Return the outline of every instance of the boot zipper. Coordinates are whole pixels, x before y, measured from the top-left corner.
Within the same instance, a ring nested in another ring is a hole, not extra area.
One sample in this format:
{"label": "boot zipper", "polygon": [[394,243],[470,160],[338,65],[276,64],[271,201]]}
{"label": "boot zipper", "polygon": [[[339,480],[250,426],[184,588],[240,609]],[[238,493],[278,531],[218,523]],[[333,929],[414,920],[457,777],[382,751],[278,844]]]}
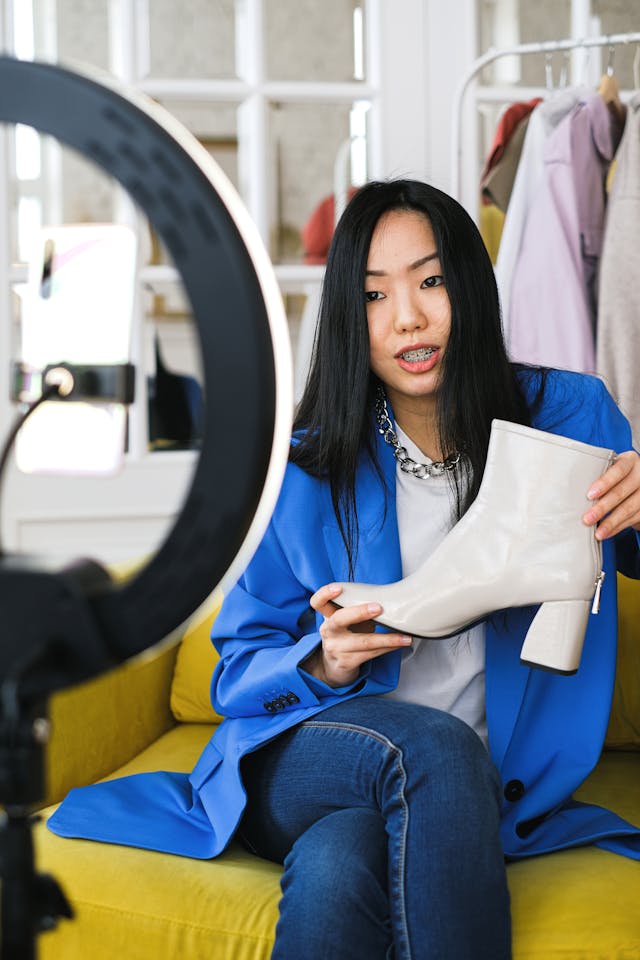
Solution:
{"label": "boot zipper", "polygon": [[[592,614],[598,614],[600,607],[600,598],[603,584],[606,574],[602,568],[603,556],[603,551],[602,542],[597,540],[594,535],[592,542],[595,548],[596,571],[596,575],[594,587],[594,593],[591,611]],[[607,467],[611,465],[616,459],[615,451],[611,451],[608,461]]]}
{"label": "boot zipper", "polygon": [[600,598],[603,582],[606,575],[602,569],[597,576],[595,582],[595,591],[591,611],[592,614],[596,614],[599,612],[600,604]]}

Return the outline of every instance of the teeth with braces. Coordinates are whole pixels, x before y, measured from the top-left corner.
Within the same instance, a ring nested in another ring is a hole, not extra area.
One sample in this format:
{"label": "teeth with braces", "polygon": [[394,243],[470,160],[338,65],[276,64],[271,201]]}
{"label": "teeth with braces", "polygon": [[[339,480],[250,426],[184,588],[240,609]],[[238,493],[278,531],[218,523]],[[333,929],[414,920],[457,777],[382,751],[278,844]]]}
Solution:
{"label": "teeth with braces", "polygon": [[421,348],[404,352],[401,356],[405,361],[414,362],[427,360],[436,352],[434,348],[428,347],[430,348]]}

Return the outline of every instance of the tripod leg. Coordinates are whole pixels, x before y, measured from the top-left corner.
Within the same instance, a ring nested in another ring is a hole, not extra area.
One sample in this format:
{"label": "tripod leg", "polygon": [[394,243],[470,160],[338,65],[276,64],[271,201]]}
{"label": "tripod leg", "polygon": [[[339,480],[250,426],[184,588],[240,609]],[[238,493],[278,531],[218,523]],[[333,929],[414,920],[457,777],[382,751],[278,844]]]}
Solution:
{"label": "tripod leg", "polygon": [[72,910],[62,890],[52,876],[35,874],[32,830],[33,819],[26,809],[9,807],[5,814],[0,833],[1,851],[0,871],[2,879],[1,906],[2,960],[36,960],[36,935],[41,931],[54,928],[60,916],[72,917]]}

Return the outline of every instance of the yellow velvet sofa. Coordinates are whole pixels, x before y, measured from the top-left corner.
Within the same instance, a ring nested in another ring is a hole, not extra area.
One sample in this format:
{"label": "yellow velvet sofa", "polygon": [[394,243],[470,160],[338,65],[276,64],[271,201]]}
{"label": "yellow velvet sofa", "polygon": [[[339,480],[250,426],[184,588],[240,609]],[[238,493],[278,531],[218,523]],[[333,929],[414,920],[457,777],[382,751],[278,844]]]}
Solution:
{"label": "yellow velvet sofa", "polygon": [[[76,914],[39,938],[40,960],[267,960],[271,951],[278,910],[280,866],[255,859],[234,843],[218,860],[202,861],[54,836],[44,827],[50,808],[45,809],[35,831],[37,869],[54,874],[63,887]],[[56,696],[51,705],[53,732],[47,760],[50,804],[60,800],[69,788],[100,778],[156,769],[189,771],[218,721],[209,703],[208,686],[216,657],[208,638],[216,597],[192,621],[179,644],[129,663],[113,673]],[[640,960],[640,863],[594,848],[579,848],[508,865],[513,917],[514,960]],[[620,646],[617,687],[605,751],[598,766],[576,795],[581,799],[603,803],[640,826],[640,584],[620,578]]]}

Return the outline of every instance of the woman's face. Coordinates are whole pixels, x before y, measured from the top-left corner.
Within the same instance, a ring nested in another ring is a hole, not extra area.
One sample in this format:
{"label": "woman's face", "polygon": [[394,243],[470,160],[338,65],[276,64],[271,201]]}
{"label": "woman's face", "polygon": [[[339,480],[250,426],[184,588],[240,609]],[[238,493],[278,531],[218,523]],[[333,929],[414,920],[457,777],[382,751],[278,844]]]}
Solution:
{"label": "woman's face", "polygon": [[373,233],[366,267],[365,294],[370,346],[370,368],[385,385],[389,397],[394,407],[406,397],[427,399],[433,403],[440,381],[442,361],[450,333],[451,311],[431,222],[417,211],[393,210],[381,217]]}

